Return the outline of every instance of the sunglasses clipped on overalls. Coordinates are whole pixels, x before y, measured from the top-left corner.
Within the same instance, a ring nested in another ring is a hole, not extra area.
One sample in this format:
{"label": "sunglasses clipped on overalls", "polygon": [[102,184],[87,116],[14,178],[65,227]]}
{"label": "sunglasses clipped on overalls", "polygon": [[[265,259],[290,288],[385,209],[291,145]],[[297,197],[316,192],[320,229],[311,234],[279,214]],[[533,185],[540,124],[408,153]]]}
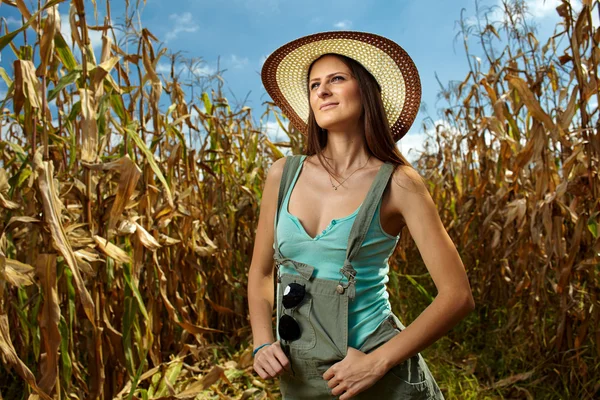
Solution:
{"label": "sunglasses clipped on overalls", "polygon": [[[277,237],[277,223],[283,201],[304,156],[288,156],[284,168],[279,190],[274,233],[274,257],[277,270],[277,331],[281,346],[292,366],[291,372],[280,376],[280,388],[284,399],[332,399],[331,390],[322,376],[326,370],[346,356],[348,347],[348,306],[356,294],[355,284],[357,273],[351,263],[358,253],[394,168],[391,164],[386,163],[382,165],[358,213],[350,231],[345,261],[340,271],[341,277],[339,281],[314,278],[314,266],[287,258],[280,252]],[[405,398],[424,399],[444,399],[422,356],[418,354],[394,367],[369,389],[354,398],[359,399],[401,399]],[[388,318],[369,336],[359,350],[364,353],[368,353],[390,340],[405,327],[393,313]],[[279,269],[281,265],[295,269],[296,274],[284,273]]]}

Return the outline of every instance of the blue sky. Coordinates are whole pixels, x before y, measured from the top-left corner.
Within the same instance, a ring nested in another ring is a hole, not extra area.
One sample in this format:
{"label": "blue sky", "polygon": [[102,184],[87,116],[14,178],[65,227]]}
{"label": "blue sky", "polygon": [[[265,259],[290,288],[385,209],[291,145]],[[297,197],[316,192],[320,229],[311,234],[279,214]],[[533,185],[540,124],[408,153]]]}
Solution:
{"label": "blue sky", "polygon": [[[439,86],[435,73],[444,85],[451,80],[462,80],[469,70],[457,24],[464,7],[464,16],[472,19],[475,14],[475,0],[431,1],[401,0],[397,1],[369,0],[300,1],[280,0],[181,0],[148,0],[139,15],[140,23],[161,40],[172,52],[181,51],[185,57],[201,57],[205,62],[197,71],[209,74],[216,71],[219,58],[225,84],[226,94],[231,104],[248,98],[245,104],[253,108],[256,120],[262,113],[262,103],[269,99],[261,84],[260,71],[265,58],[279,46],[298,37],[317,32],[335,30],[355,30],[373,32],[387,37],[399,43],[412,57],[420,73],[424,100],[431,118],[437,119],[437,109],[445,104],[437,99]],[[538,36],[543,44],[552,33],[558,18],[555,8],[560,2],[556,0],[526,0],[531,14],[531,19],[538,27]],[[412,148],[419,148],[425,136],[421,124],[427,115],[421,112],[407,136],[399,144],[405,154]],[[17,9],[0,4],[0,15],[8,20],[11,31],[21,25]],[[122,22],[123,1],[112,1],[111,12],[113,23]],[[2,51],[1,66],[11,72],[12,58],[8,47]],[[68,4],[61,4],[60,9],[64,32],[68,31]],[[480,9],[498,6],[501,0],[483,0],[479,2]],[[86,1],[88,8],[88,24],[94,24],[91,2]],[[98,51],[101,45],[99,33],[90,38]],[[157,69],[167,73],[168,60],[165,56]],[[105,14],[102,2],[98,2],[100,22]],[[6,92],[6,86],[0,82],[0,99]],[[477,52],[478,48],[474,38],[470,38],[471,47]],[[269,126],[273,135],[278,135],[271,120]]]}

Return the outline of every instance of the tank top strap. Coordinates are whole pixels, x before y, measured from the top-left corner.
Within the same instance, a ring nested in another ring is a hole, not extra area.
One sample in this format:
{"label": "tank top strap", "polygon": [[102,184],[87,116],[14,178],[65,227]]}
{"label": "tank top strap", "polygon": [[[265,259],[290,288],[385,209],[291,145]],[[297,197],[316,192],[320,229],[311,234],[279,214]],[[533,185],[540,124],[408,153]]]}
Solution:
{"label": "tank top strap", "polygon": [[380,168],[372,184],[351,228],[349,236],[345,261],[343,266],[340,270],[342,277],[340,280],[340,286],[344,277],[348,280],[347,286],[343,286],[348,292],[349,299],[353,299],[355,295],[355,278],[357,273],[352,265],[352,261],[358,253],[366,236],[375,213],[381,201],[383,193],[391,176],[395,168],[393,164],[388,163],[384,163]]}
{"label": "tank top strap", "polygon": [[276,213],[274,220],[274,229],[273,233],[274,239],[273,247],[274,251],[274,258],[277,268],[281,264],[292,267],[302,276],[309,281],[314,273],[314,267],[303,263],[296,262],[283,256],[279,249],[277,234],[277,224],[286,193],[288,192],[293,181],[296,173],[302,161],[307,156],[303,155],[286,156],[286,162],[284,166],[280,183]]}

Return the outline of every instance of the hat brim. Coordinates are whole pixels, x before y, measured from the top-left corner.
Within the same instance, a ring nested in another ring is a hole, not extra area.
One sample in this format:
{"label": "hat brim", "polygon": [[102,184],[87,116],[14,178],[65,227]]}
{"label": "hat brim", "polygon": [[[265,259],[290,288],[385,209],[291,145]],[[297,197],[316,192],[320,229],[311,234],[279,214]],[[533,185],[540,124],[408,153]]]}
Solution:
{"label": "hat brim", "polygon": [[297,129],[306,135],[309,112],[308,87],[308,69],[316,59],[325,54],[341,54],[358,62],[374,77],[381,87],[381,95],[385,111],[394,140],[397,141],[406,134],[414,121],[419,109],[421,98],[421,86],[418,71],[410,56],[396,43],[384,37],[366,32],[346,31],[334,31],[314,34],[297,39],[280,47],[267,58],[263,66],[261,75],[264,86],[270,96]]}

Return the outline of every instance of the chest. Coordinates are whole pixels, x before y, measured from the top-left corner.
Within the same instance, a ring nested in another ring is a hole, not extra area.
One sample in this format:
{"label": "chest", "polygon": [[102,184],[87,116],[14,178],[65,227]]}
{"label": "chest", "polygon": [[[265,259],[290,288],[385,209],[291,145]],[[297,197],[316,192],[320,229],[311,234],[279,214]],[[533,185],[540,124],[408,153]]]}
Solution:
{"label": "chest", "polygon": [[[288,204],[288,213],[295,217],[309,236],[314,238],[337,221],[347,219],[357,214],[366,197],[377,174],[378,170],[374,168],[363,172],[352,179],[347,181],[335,191],[332,185],[332,181],[329,175],[316,172],[310,173],[301,171],[291,191]],[[396,236],[403,226],[403,220],[401,216],[395,214],[393,205],[389,201],[389,188],[390,182],[388,182],[383,195],[379,216],[381,225],[384,231],[392,236]]]}

